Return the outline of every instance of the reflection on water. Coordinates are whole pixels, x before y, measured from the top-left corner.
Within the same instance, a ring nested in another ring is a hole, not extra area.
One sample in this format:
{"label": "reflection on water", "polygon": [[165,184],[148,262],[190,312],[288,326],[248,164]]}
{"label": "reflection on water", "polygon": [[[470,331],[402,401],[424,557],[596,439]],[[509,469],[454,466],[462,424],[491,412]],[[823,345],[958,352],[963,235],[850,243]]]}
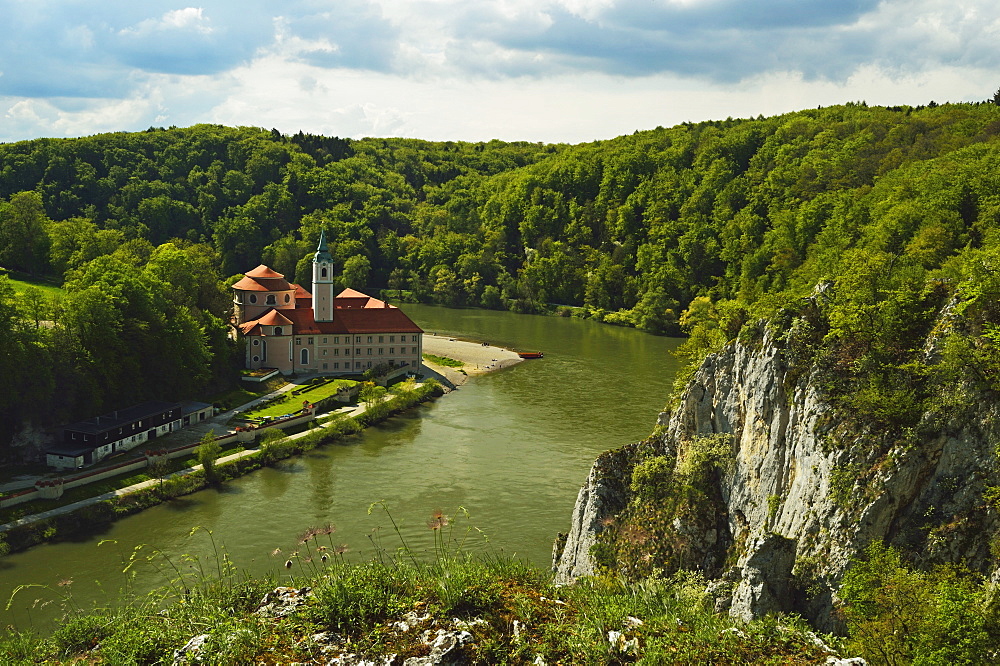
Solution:
{"label": "reflection on water", "polygon": [[[431,549],[433,541],[426,521],[434,509],[453,515],[463,506],[471,517],[453,522],[450,536],[473,549],[501,549],[547,567],[554,535],[567,529],[575,497],[595,457],[603,451],[649,435],[667,395],[676,366],[670,352],[678,341],[579,320],[421,306],[403,306],[425,330],[521,349],[542,350],[546,357],[473,379],[455,392],[349,439],[225,484],[163,505],[97,530],[78,541],[46,545],[0,560],[0,624],[29,622],[29,606],[45,592],[35,587],[19,593],[9,613],[2,610],[13,589],[20,584],[54,585],[60,579],[73,579],[72,591],[77,603],[110,603],[125,581],[121,572],[134,548],[146,543],[178,561],[184,553],[213,560],[215,551],[205,531],[190,532],[195,525],[209,530],[242,570],[288,577],[281,563],[297,547],[296,538],[309,527],[333,523],[337,528],[332,540],[349,545],[351,559],[371,557],[374,538],[392,552],[400,543],[386,514],[371,503],[384,500],[411,549]],[[163,584],[166,579],[151,566],[138,567],[134,587],[140,591]],[[31,621],[40,627],[57,615],[55,605],[30,610]]]}

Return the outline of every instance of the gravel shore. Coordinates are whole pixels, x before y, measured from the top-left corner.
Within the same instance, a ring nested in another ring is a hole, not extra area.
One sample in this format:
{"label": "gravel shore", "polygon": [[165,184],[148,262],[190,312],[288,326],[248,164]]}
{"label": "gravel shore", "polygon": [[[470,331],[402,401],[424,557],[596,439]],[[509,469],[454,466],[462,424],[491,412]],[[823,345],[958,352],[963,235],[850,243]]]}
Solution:
{"label": "gravel shore", "polygon": [[480,342],[468,341],[425,333],[423,337],[423,351],[428,354],[455,359],[464,363],[464,374],[457,369],[433,364],[425,359],[424,363],[444,375],[456,385],[463,383],[468,376],[482,374],[518,363],[522,361],[516,352]]}

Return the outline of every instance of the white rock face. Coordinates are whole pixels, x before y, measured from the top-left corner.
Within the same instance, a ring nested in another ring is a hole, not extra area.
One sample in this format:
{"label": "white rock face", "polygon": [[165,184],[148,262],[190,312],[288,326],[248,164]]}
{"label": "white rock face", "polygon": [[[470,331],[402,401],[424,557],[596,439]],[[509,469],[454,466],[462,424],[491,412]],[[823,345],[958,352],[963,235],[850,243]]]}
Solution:
{"label": "white rock face", "polygon": [[[997,513],[982,499],[984,487],[992,483],[996,461],[993,442],[1000,441],[1000,409],[993,401],[973,406],[959,414],[926,415],[913,432],[889,442],[884,432],[861,431],[849,414],[838,412],[827,403],[808,373],[790,376],[783,342],[765,334],[760,344],[732,343],[721,352],[707,357],[670,415],[661,415],[658,445],[665,453],[679,450],[696,435],[731,433],[734,461],[720,477],[721,516],[730,533],[702,541],[707,562],[723,562],[735,553],[737,572],[745,572],[749,561],[758,554],[752,547],[772,533],[794,542],[794,570],[799,577],[826,587],[827,593],[812,596],[808,608],[799,608],[825,629],[832,628],[832,594],[848,563],[873,540],[880,539],[907,550],[925,562],[959,562],[985,573],[990,561],[988,538],[998,527]],[[596,463],[579,495],[566,545],[553,564],[562,583],[593,572],[590,550],[603,523],[614,516],[629,502],[628,478],[614,477],[614,467],[625,468],[636,447],[632,445],[601,457],[616,460],[616,465]],[[749,618],[767,609],[754,607],[746,580],[737,583],[731,614]],[[674,524],[679,533],[686,526]]]}

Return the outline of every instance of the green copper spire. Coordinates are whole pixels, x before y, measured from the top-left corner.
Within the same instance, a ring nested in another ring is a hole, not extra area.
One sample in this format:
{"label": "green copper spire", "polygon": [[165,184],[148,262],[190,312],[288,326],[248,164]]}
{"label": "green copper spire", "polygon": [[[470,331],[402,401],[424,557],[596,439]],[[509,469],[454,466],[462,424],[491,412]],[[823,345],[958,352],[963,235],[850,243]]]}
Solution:
{"label": "green copper spire", "polygon": [[316,253],[314,258],[314,262],[327,261],[332,263],[332,257],[329,252],[325,235],[325,229],[321,229],[321,233]]}

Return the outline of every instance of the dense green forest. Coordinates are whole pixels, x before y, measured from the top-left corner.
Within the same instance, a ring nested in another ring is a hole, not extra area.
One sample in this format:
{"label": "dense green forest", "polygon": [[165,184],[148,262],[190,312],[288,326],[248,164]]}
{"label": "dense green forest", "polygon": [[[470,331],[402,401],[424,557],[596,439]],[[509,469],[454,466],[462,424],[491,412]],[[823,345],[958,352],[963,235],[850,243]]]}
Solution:
{"label": "dense green forest", "polygon": [[[0,394],[0,461],[8,457],[24,426],[58,423],[147,398],[202,395],[233,382],[240,354],[227,339],[228,287],[234,276],[262,262],[308,285],[310,252],[325,227],[344,287],[398,290],[412,298],[444,304],[578,315],[658,333],[691,335],[686,351],[693,360],[739,334],[743,324],[761,316],[807,312],[819,284],[824,300],[823,314],[797,334],[802,354],[822,357],[833,369],[830,385],[861,411],[893,423],[907,423],[926,401],[942,399],[930,387],[945,378],[968,377],[991,389],[1000,365],[1000,273],[1000,142],[1000,108],[993,104],[869,107],[859,103],[754,119],[689,123],[581,145],[437,142],[401,139],[345,139],[210,125],[0,144],[0,267],[63,284],[64,296],[55,299],[0,278],[0,317],[8,333],[0,343],[0,365],[8,388]],[[954,328],[935,376],[912,366],[911,336],[931,326],[937,310],[956,297],[965,325]],[[886,402],[887,392],[907,398]]]}

